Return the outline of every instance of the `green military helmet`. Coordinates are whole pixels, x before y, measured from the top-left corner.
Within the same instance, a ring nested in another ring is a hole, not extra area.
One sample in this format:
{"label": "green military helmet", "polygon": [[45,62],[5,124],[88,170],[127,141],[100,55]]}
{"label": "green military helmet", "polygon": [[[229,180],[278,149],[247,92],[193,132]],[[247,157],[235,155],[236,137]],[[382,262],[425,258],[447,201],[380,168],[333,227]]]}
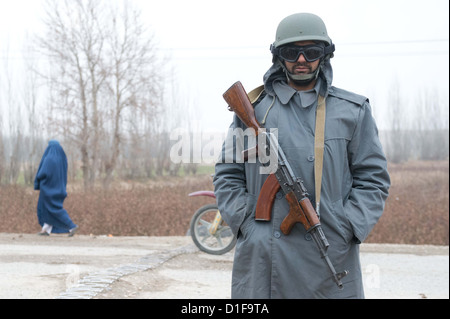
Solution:
{"label": "green military helmet", "polygon": [[[326,27],[322,19],[317,15],[309,13],[296,13],[284,18],[279,24],[277,29],[275,42],[269,47],[273,55],[273,63],[279,63],[288,78],[295,83],[302,85],[306,85],[317,78],[325,62],[334,56],[335,47],[328,35]],[[285,61],[293,62],[299,58],[302,53],[307,61],[313,61],[320,59],[320,63],[316,70],[311,73],[305,74],[293,74],[285,67]],[[284,50],[285,46],[289,49],[289,44],[299,41],[310,41],[319,42],[317,46],[322,47],[322,51],[313,49],[312,56],[309,60],[305,51],[297,50],[289,53]]]}
{"label": "green military helmet", "polygon": [[296,13],[284,18],[279,24],[276,33],[276,38],[273,47],[278,47],[288,43],[311,40],[314,41],[324,41],[328,46],[333,44],[328,34],[326,27],[322,19],[317,15],[309,13]]}

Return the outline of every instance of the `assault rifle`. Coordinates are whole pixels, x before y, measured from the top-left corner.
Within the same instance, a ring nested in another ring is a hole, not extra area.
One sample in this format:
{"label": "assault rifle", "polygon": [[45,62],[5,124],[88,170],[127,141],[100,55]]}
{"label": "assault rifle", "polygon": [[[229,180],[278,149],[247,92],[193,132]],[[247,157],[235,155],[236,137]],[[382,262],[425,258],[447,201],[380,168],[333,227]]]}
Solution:
{"label": "assault rifle", "polygon": [[256,136],[261,135],[266,139],[265,143],[266,149],[271,145],[277,145],[278,157],[278,166],[276,172],[269,175],[262,187],[256,206],[255,219],[261,221],[270,221],[272,209],[275,197],[281,187],[289,204],[289,213],[283,221],[280,227],[281,231],[286,235],[290,233],[294,225],[299,222],[303,225],[306,231],[311,235],[319,250],[321,257],[325,262],[331,274],[332,279],[341,290],[343,286],[341,279],[348,274],[347,270],[337,273],[328,256],[327,252],[329,245],[328,241],[323,232],[319,218],[308,197],[308,193],[301,179],[295,175],[284,153],[273,134],[268,133],[262,129],[255,116],[253,107],[248,96],[241,83],[238,81],[229,88],[223,95],[224,99],[228,104],[230,110],[235,112],[236,114],[248,128],[254,129]]}

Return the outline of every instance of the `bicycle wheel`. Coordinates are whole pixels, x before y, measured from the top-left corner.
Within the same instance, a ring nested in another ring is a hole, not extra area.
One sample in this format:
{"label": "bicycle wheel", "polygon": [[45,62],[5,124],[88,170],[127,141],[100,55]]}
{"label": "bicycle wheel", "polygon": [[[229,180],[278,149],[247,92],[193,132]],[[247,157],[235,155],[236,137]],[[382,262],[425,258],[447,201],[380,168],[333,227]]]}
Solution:
{"label": "bicycle wheel", "polygon": [[[220,216],[218,208],[216,204],[209,204],[204,206],[203,206],[196,211],[191,220],[190,227],[190,234],[196,246],[201,250],[209,254],[220,255],[225,253],[233,249],[236,243],[236,236],[232,233],[231,229]],[[215,220],[221,222],[217,225],[214,224]]]}

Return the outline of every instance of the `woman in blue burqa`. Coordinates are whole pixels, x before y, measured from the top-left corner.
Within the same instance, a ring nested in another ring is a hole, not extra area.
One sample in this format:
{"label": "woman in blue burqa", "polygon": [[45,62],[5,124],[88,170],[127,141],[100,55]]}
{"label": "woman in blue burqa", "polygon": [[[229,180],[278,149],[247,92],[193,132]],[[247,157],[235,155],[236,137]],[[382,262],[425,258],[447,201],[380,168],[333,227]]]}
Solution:
{"label": "woman in blue burqa", "polygon": [[78,227],[72,221],[67,212],[63,207],[63,203],[67,195],[66,189],[67,181],[67,158],[63,149],[57,140],[50,140],[41,160],[34,182],[34,189],[40,191],[37,208],[38,223],[42,226],[42,230],[37,234],[42,235],[48,235],[51,233],[69,233],[69,236],[73,236]]}

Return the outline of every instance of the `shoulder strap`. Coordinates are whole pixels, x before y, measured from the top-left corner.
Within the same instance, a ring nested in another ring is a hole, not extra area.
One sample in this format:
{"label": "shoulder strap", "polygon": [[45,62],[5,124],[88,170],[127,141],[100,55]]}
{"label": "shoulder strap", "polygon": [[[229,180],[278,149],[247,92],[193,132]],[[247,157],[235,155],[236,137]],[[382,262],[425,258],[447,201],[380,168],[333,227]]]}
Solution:
{"label": "shoulder strap", "polygon": [[248,95],[249,99],[252,104],[257,101],[259,97],[260,97],[264,90],[264,85],[262,85],[258,87],[249,92]]}
{"label": "shoulder strap", "polygon": [[324,96],[319,95],[317,108],[316,113],[315,136],[315,161],[314,165],[315,179],[316,208],[316,212],[320,218],[319,208],[320,210],[320,199],[322,178],[323,166],[324,142],[325,121],[326,109],[326,104]]}
{"label": "shoulder strap", "polygon": [[[326,109],[326,105],[325,98],[321,95],[319,95],[317,108],[316,113],[315,136],[315,162],[314,166],[315,178],[316,208],[316,211],[320,218],[319,208],[320,210],[320,200],[323,166],[324,141]],[[264,91],[264,85],[261,85],[248,93],[249,100],[252,104],[258,100],[258,99]]]}

